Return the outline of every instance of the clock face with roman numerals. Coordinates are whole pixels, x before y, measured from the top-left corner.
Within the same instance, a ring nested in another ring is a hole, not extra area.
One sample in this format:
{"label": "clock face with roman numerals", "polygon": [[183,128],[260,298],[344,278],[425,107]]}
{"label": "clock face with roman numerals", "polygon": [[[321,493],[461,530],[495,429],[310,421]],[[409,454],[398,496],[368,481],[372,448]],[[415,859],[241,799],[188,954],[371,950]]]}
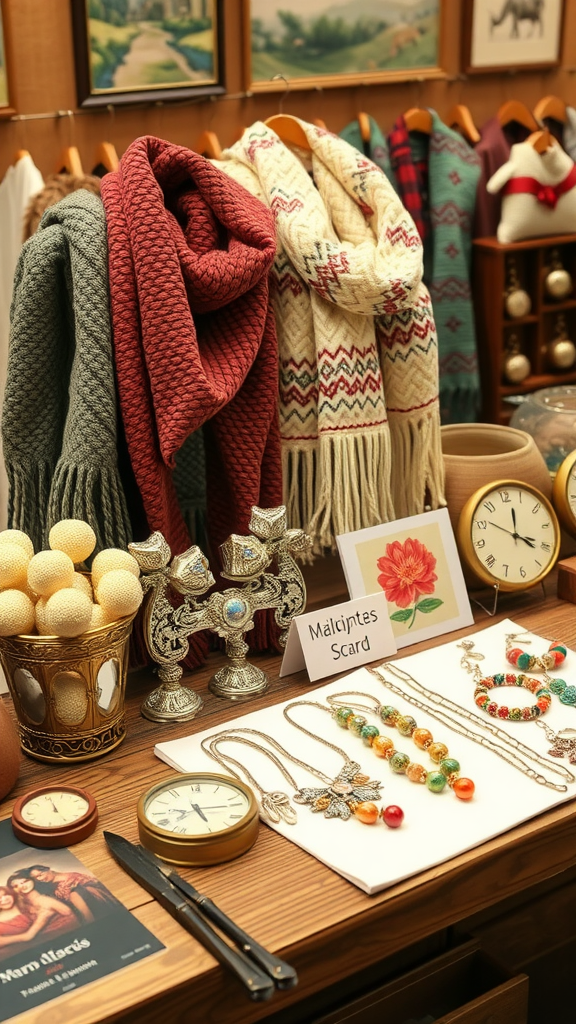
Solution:
{"label": "clock face with roman numerals", "polygon": [[560,543],[560,530],[554,510],[545,496],[535,488],[518,481],[509,480],[494,483],[482,488],[471,497],[462,511],[458,527],[458,540],[461,552],[469,568],[483,582],[493,585],[498,584],[503,591],[523,590],[541,581],[552,568],[558,555]]}

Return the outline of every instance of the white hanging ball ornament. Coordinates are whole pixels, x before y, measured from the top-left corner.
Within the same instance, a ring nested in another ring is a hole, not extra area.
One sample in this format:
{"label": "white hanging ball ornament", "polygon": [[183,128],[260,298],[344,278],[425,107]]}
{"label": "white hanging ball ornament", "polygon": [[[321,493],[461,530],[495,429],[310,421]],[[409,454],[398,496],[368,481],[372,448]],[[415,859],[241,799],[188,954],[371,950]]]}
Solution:
{"label": "white hanging ball ornament", "polygon": [[52,550],[59,550],[64,552],[76,563],[84,562],[92,553],[96,545],[96,535],[92,527],[82,520],[74,519],[66,519],[58,522],[51,529],[49,533],[49,545]]}
{"label": "white hanging ball ornament", "polygon": [[0,532],[0,545],[7,542],[16,544],[23,548],[31,558],[34,553],[34,549],[32,541],[28,535],[22,531],[15,529],[7,529]]}
{"label": "white hanging ball ornament", "polygon": [[30,560],[30,556],[20,544],[6,542],[0,546],[0,589],[21,588],[27,586],[27,572]]}
{"label": "white hanging ball ornament", "polygon": [[60,589],[72,587],[74,576],[74,564],[71,558],[63,551],[47,550],[33,556],[28,565],[28,584],[33,591],[39,595],[48,597]]}
{"label": "white hanging ball ornament", "polygon": [[143,600],[143,591],[139,580],[131,571],[124,569],[115,569],[103,575],[97,587],[96,595],[98,602],[103,608],[107,620],[111,622],[136,612]]}
{"label": "white hanging ball ornament", "polygon": [[85,594],[80,591],[70,587],[59,590],[48,599],[45,610],[45,618],[50,634],[65,637],[75,637],[85,632],[90,625],[92,610],[92,602]]}
{"label": "white hanging ball ornament", "polygon": [[21,590],[9,589],[0,592],[0,636],[11,636],[31,633],[35,624],[35,612],[33,603]]}
{"label": "white hanging ball ornament", "polygon": [[122,549],[111,548],[101,550],[96,556],[93,561],[91,570],[92,584],[95,590],[98,586],[100,581],[104,574],[114,570],[118,570],[122,569],[131,572],[137,579],[141,573],[137,561],[130,553]]}

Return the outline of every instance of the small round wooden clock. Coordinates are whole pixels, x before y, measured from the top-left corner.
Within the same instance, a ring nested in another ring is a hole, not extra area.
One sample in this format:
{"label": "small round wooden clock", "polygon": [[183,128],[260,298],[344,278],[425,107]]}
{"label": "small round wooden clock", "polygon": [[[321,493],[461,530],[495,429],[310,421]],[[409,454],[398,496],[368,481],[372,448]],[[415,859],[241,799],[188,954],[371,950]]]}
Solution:
{"label": "small round wooden clock", "polygon": [[576,536],[576,449],[563,460],[557,471],[554,481],[552,495],[552,502],[562,525],[571,536]]}
{"label": "small round wooden clock", "polygon": [[97,807],[94,798],[86,791],[77,787],[51,785],[32,790],[17,800],[12,813],[12,827],[15,835],[21,842],[35,847],[47,849],[66,847],[82,841],[94,832],[98,819]]}
{"label": "small round wooden clock", "polygon": [[180,865],[209,865],[231,860],[247,851],[256,841],[259,828],[259,813],[257,801],[251,789],[239,780],[215,773],[201,772],[174,776],[155,785],[140,798],[137,810],[139,834],[143,845],[166,861]]}
{"label": "small round wooden clock", "polygon": [[480,488],[469,498],[462,510],[457,527],[457,539],[460,553],[467,567],[479,581],[508,592],[524,590],[542,581],[554,566],[560,547],[560,527],[553,507],[544,494],[531,485],[519,481],[506,479],[491,483]]}

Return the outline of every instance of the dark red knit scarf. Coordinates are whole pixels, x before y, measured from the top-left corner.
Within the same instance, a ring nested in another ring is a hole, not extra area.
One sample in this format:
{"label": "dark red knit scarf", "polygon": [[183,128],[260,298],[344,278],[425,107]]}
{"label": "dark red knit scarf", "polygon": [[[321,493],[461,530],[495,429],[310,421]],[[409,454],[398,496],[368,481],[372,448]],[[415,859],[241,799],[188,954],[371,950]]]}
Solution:
{"label": "dark red knit scarf", "polygon": [[275,235],[272,214],[263,204],[198,154],[154,137],[142,137],[133,142],[121,159],[118,171],[105,176],[101,186],[107,222],[114,352],[121,409],[129,454],[150,530],[161,530],[175,554],[191,544],[171,480],[175,454],[189,435],[205,424],[208,527],[213,556],[229,532],[247,532],[251,505],[274,506],[282,502],[281,465],[277,418],[278,362],[274,319],[268,303],[268,272],[275,255]]}

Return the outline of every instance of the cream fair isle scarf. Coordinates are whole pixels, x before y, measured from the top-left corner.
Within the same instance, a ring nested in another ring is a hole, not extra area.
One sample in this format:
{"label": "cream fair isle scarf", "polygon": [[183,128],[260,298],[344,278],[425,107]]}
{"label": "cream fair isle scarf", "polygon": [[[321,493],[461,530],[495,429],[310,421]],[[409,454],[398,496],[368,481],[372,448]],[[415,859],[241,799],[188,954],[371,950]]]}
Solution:
{"label": "cream fair isle scarf", "polygon": [[[312,534],[315,551],[334,546],[335,536],[423,510],[425,498],[435,506],[442,501],[442,468],[439,427],[437,345],[429,297],[422,283],[422,247],[414,225],[382,171],[342,139],[301,121],[312,152],[292,152],[268,126],[257,122],[224,155],[220,166],[266,202],[274,211],[278,236],[273,289],[280,358],[280,421],[283,446],[284,496],[291,525],[303,527]],[[393,409],[389,425],[383,394]],[[312,180],[304,164],[311,159]]]}

